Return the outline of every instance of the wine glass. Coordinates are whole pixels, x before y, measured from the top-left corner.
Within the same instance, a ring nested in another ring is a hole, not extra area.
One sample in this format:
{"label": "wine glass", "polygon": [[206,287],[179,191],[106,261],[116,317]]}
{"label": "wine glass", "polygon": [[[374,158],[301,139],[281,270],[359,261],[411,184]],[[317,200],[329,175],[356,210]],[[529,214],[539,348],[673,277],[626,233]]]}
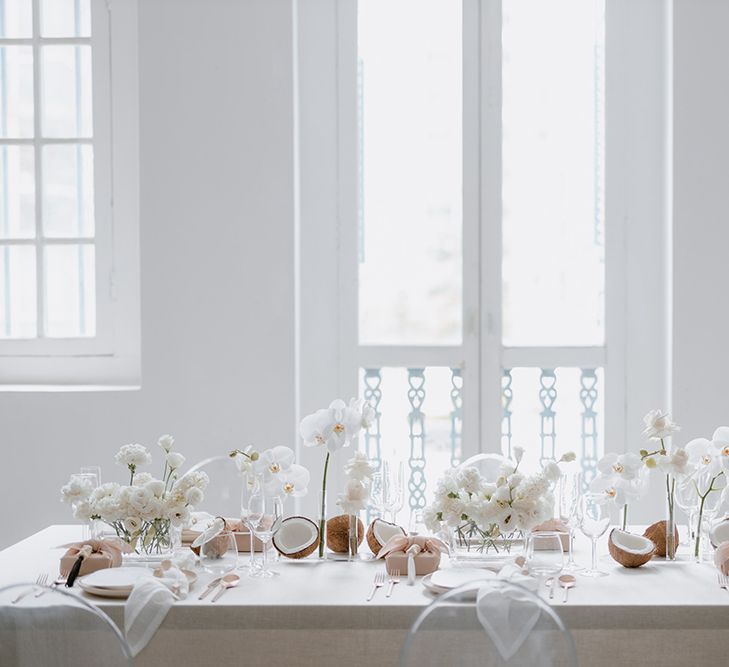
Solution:
{"label": "wine glass", "polygon": [[260,568],[251,569],[249,576],[253,577],[268,578],[273,577],[276,573],[268,569],[268,544],[279,528],[283,517],[283,504],[280,497],[266,492],[260,484],[252,493],[249,500],[247,520],[252,530],[252,535],[256,536],[263,544],[261,564]]}
{"label": "wine glass", "polygon": [[384,511],[390,514],[390,522],[396,523],[397,514],[402,508],[404,504],[404,465],[403,461],[395,462],[384,461],[382,465],[382,498]]}
{"label": "wine glass", "polygon": [[561,540],[558,533],[549,531],[540,531],[529,535],[527,543],[527,552],[526,565],[530,574],[537,575],[540,585],[550,577],[555,578],[560,574],[564,566],[564,557]]}
{"label": "wine glass", "polygon": [[557,489],[559,519],[568,526],[569,534],[569,556],[568,561],[565,565],[563,570],[574,572],[584,569],[575,562],[573,549],[574,537],[575,532],[580,522],[582,485],[582,475],[578,472],[570,472],[561,474]]}
{"label": "wine glass", "polygon": [[[241,523],[248,529],[249,539],[249,561],[247,567],[250,573],[260,567],[260,562],[255,556],[255,541],[252,527],[249,518],[249,502],[252,494],[262,486],[262,476],[244,475],[242,482],[241,501],[241,509],[240,513],[241,519]],[[245,569],[245,565],[241,564],[238,569]]]}
{"label": "wine glass", "polygon": [[237,544],[231,530],[224,530],[200,545],[200,551],[199,555],[201,567],[208,573],[216,577],[221,577],[231,572],[237,568],[238,562],[238,555]]}
{"label": "wine glass", "polygon": [[80,474],[84,475],[95,476],[94,488],[98,487],[101,483],[101,470],[100,466],[85,466],[80,468]]}
{"label": "wine glass", "polygon": [[590,569],[584,571],[580,574],[587,577],[596,577],[607,576],[608,573],[598,570],[597,563],[597,540],[604,534],[608,527],[610,522],[610,515],[603,494],[598,494],[588,493],[583,496],[582,501],[582,515],[580,523],[581,530],[585,536],[591,539],[592,550],[591,565]]}

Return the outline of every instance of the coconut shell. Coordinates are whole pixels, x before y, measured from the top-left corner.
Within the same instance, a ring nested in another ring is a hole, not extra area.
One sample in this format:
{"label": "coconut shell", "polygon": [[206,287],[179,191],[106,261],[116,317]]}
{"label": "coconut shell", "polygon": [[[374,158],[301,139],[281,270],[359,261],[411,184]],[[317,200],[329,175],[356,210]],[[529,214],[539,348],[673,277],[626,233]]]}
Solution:
{"label": "coconut shell", "polygon": [[[349,549],[349,515],[338,515],[328,520],[326,524],[326,544],[329,550],[336,553],[347,553]],[[363,542],[365,533],[365,528],[362,521],[358,518],[357,522],[358,528],[357,540],[359,545]]]}
{"label": "coconut shell", "polygon": [[[220,541],[221,540],[227,540],[228,535],[232,532],[234,527],[232,523],[222,517],[215,517],[223,519],[224,525],[224,531],[218,539],[220,542],[220,546],[223,550],[227,549],[227,541]],[[200,554],[200,546],[194,547],[190,546],[190,548],[198,557]]]}
{"label": "coconut shell", "polygon": [[[374,526],[377,521],[381,521],[392,526],[396,526],[396,524],[385,522],[381,519],[374,519],[370,524],[367,530],[366,536],[367,544],[374,555],[377,555],[384,545],[379,542],[376,537],[374,531]],[[407,535],[405,531],[402,527],[397,526],[401,530],[403,535]]]}
{"label": "coconut shell", "polygon": [[638,554],[629,552],[624,550],[614,543],[612,537],[616,529],[613,529],[608,538],[608,547],[611,557],[618,563],[627,568],[632,568],[639,567],[648,562],[653,556],[656,550],[643,554]]}
{"label": "coconut shell", "polygon": [[273,536],[272,541],[273,546],[279,554],[287,558],[294,559],[299,559],[307,557],[311,554],[318,548],[320,540],[319,529],[315,523],[306,517],[298,516],[293,516],[284,520],[284,523],[293,519],[305,520],[314,525],[317,537],[313,543],[307,547],[297,552],[291,553],[285,553],[276,545],[276,535]]}
{"label": "coconut shell", "polygon": [[[644,532],[644,536],[648,538],[656,545],[655,554],[662,557],[666,557],[666,541],[667,521],[663,520],[650,525]],[[679,545],[679,537],[678,528],[674,525],[675,544],[677,550]]]}

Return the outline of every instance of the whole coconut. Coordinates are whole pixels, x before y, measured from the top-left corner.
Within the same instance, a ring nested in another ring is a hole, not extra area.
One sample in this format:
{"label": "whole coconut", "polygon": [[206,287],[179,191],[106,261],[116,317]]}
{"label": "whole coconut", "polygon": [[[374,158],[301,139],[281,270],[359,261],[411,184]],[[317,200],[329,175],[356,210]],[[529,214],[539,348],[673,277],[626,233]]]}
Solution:
{"label": "whole coconut", "polygon": [[[663,520],[650,525],[644,532],[644,536],[650,539],[656,545],[655,554],[662,557],[666,557],[667,521]],[[674,543],[677,549],[679,545],[679,535],[677,527],[674,525]]]}
{"label": "whole coconut", "polygon": [[[349,529],[349,515],[338,515],[328,520],[326,524],[326,545],[332,552],[339,553],[348,553]],[[358,518],[357,523],[357,539],[358,545],[361,545],[365,536],[365,529],[362,521]]]}

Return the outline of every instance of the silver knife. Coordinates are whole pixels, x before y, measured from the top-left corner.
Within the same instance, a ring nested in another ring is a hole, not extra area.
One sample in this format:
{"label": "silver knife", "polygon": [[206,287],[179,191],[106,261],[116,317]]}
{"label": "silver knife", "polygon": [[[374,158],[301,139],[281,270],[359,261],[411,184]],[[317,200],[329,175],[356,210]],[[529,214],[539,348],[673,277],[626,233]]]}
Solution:
{"label": "silver knife", "polygon": [[209,584],[207,588],[198,598],[200,600],[204,599],[208,595],[212,592],[212,590],[218,586],[222,578],[223,577],[218,577],[220,578],[215,579]]}

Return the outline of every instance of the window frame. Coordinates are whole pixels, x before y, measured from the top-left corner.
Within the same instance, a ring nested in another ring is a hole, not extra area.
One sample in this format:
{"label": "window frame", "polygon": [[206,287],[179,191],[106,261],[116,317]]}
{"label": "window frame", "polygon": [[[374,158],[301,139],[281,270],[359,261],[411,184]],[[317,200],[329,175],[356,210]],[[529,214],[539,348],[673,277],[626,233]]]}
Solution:
{"label": "window frame", "polygon": [[[91,38],[40,38],[39,0],[33,0],[33,37],[21,39],[0,39],[0,44],[30,44],[34,50],[34,101],[40,96],[40,62],[37,56],[41,44],[91,44],[92,63],[93,137],[79,140],[94,146],[94,191],[95,235],[86,242],[95,245],[96,335],[92,337],[0,339],[0,391],[104,387],[137,387],[140,382],[139,262],[138,107],[137,1],[91,0]],[[41,220],[37,220],[35,239],[2,241],[10,245],[31,244],[37,248],[36,277],[41,280],[42,247],[80,241],[40,237]],[[23,143],[36,146],[62,143],[80,143],[73,140],[47,140],[39,136],[40,118],[34,105],[35,136],[28,140],[0,140],[2,144]],[[40,190],[36,185],[36,215],[40,209]],[[37,184],[42,167],[36,159],[35,171]],[[37,282],[38,294],[43,290],[43,282]],[[37,312],[42,316],[40,301]]]}

